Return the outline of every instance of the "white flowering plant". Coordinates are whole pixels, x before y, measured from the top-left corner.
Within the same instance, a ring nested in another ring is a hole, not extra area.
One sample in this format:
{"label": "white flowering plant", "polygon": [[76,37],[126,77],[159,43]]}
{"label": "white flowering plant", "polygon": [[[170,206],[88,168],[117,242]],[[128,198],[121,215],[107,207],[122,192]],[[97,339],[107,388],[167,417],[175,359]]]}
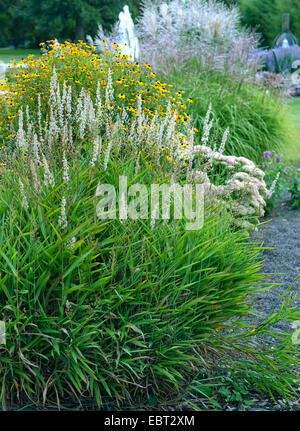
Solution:
{"label": "white flowering plant", "polygon": [[[137,119],[130,122],[126,111],[116,117],[110,110],[110,104],[114,100],[113,89],[109,94],[109,81],[106,88],[106,96],[103,107],[99,108],[100,93],[98,88],[95,102],[83,87],[75,104],[71,85],[67,92],[64,87],[61,91],[55,69],[50,84],[49,113],[45,126],[41,126],[40,95],[36,96],[38,109],[35,124],[27,106],[25,112],[25,118],[21,109],[18,116],[18,128],[15,139],[14,158],[18,157],[23,159],[33,186],[32,190],[40,192],[43,183],[47,188],[55,188],[55,178],[57,170],[61,170],[63,181],[67,189],[69,178],[69,166],[78,158],[88,158],[92,167],[101,163],[105,172],[110,159],[116,150],[121,152],[126,159],[135,158],[135,171],[138,176],[140,159],[147,160],[148,166],[164,177],[174,177],[180,180],[189,179],[206,184],[207,197],[217,199],[231,209],[235,225],[245,227],[257,223],[257,217],[264,216],[265,199],[271,196],[274,186],[268,192],[264,180],[264,172],[255,166],[253,162],[243,157],[228,156],[223,154],[230,131],[226,128],[219,149],[208,147],[210,131],[212,126],[211,105],[206,115],[200,146],[194,144],[194,131],[189,122],[179,133],[176,126],[178,113],[172,112],[170,103],[163,118],[157,111],[150,120],[144,109],[141,97],[137,100]],[[59,222],[59,226],[66,226],[67,222],[65,217],[66,199],[63,195]],[[11,164],[8,157],[7,167]],[[111,80],[109,72],[107,80]]]}
{"label": "white flowering plant", "polygon": [[[210,138],[210,132],[212,128],[213,122],[211,115],[212,106],[210,105],[205,118],[201,142],[201,145],[193,145],[192,149],[194,164],[194,168],[193,173],[195,181],[205,184],[206,193],[208,197],[222,203],[229,208],[233,216],[233,224],[238,227],[249,227],[258,223],[258,218],[264,216],[267,203],[265,203],[271,199],[279,176],[274,177],[268,189],[264,180],[265,172],[259,168],[250,160],[244,157],[223,154],[226,144],[227,138],[230,132],[229,127],[225,131],[218,149],[215,142],[213,149],[209,146]],[[189,148],[182,150],[186,158]]]}
{"label": "white flowering plant", "polygon": [[[257,223],[257,218],[263,216],[266,203],[273,193],[274,183],[269,191],[264,181],[264,172],[251,161],[243,157],[223,155],[230,129],[226,129],[218,149],[209,147],[211,129],[213,124],[210,105],[205,118],[201,141],[201,145],[195,145],[191,118],[187,118],[187,122],[182,124],[178,130],[178,112],[169,104],[164,115],[157,111],[149,117],[140,95],[136,103],[136,118],[130,118],[124,109],[117,116],[110,108],[115,99],[110,70],[108,72],[104,98],[102,103],[99,84],[94,100],[86,89],[82,88],[78,98],[70,85],[67,90],[65,84],[61,87],[54,68],[50,85],[47,106],[48,115],[42,126],[41,95],[37,95],[37,111],[33,116],[27,104],[24,112],[20,110],[18,116],[18,128],[15,133],[14,144],[9,147],[10,153],[1,153],[7,157],[5,165],[13,169],[13,159],[23,159],[23,165],[32,184],[31,190],[39,194],[43,185],[47,188],[55,189],[57,172],[61,172],[63,182],[67,190],[69,179],[69,168],[78,158],[88,160],[91,167],[101,164],[103,171],[107,170],[109,160],[114,157],[116,151],[121,153],[126,160],[135,159],[135,172],[138,176],[140,160],[146,161],[149,168],[163,178],[175,178],[182,181],[191,179],[196,182],[205,184],[208,201],[212,199],[227,206],[233,216],[234,226],[249,227]],[[67,202],[64,194],[61,203],[61,213],[59,217],[59,226],[67,227],[65,212]],[[20,189],[24,196],[24,185],[20,185]]]}

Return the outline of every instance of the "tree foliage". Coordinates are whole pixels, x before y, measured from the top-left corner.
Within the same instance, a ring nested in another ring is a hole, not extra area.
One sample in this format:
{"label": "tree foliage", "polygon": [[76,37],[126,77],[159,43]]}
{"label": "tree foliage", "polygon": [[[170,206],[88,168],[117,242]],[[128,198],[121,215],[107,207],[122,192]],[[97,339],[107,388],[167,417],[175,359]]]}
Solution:
{"label": "tree foliage", "polygon": [[35,46],[42,41],[55,38],[74,41],[80,39],[84,39],[87,33],[92,35],[96,34],[98,23],[101,23],[104,28],[108,29],[115,23],[118,18],[118,14],[127,2],[135,18],[137,14],[140,1],[138,0],[95,0],[0,0],[0,24],[1,28],[0,43],[2,46],[10,43]]}
{"label": "tree foliage", "polygon": [[281,0],[240,0],[240,6],[242,15],[243,23],[257,29],[262,35],[262,44],[266,46],[272,46],[276,37],[281,31],[282,16],[285,12],[290,14],[290,28],[300,42],[300,2],[293,0],[285,0],[284,2]]}

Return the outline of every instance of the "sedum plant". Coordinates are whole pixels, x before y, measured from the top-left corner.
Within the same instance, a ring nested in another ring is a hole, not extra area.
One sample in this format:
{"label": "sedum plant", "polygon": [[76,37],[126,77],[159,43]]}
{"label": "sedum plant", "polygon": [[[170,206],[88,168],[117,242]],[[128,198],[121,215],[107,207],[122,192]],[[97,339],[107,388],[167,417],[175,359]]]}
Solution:
{"label": "sedum plant", "polygon": [[[274,181],[270,189],[267,189],[264,179],[264,172],[255,166],[253,162],[243,157],[229,156],[224,155],[206,146],[195,146],[194,150],[198,156],[202,159],[202,163],[207,163],[211,164],[211,170],[213,173],[215,169],[221,166],[221,177],[223,177],[223,184],[213,184],[214,175],[204,170],[195,172],[196,178],[199,178],[205,185],[206,193],[212,198],[219,199],[224,204],[229,201],[231,211],[233,215],[233,222],[235,226],[242,227],[249,227],[258,223],[258,217],[264,216],[266,200],[270,198],[272,194],[277,181]],[[211,180],[209,174],[213,177]]]}

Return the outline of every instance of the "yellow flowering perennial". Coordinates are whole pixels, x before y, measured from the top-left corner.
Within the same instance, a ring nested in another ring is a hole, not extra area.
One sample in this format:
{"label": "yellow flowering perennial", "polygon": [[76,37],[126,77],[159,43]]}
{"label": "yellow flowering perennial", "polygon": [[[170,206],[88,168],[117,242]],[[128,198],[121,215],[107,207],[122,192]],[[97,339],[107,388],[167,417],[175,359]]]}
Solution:
{"label": "yellow flowering perennial", "polygon": [[31,55],[17,64],[13,62],[12,67],[8,69],[8,76],[0,85],[0,102],[1,106],[0,123],[0,144],[9,141],[12,127],[17,130],[18,110],[27,106],[32,109],[37,105],[37,95],[40,94],[42,115],[46,114],[45,110],[50,96],[50,84],[54,69],[57,74],[57,78],[61,86],[72,86],[79,96],[81,88],[85,88],[92,98],[96,98],[96,91],[99,83],[102,94],[105,94],[109,72],[111,76],[115,96],[109,108],[117,114],[125,109],[129,117],[138,117],[137,101],[140,96],[149,119],[157,112],[161,116],[165,116],[169,101],[172,114],[177,110],[176,125],[187,124],[186,104],[183,100],[182,92],[175,93],[172,89],[172,85],[160,82],[148,64],[141,65],[132,61],[129,57],[122,55],[118,45],[114,44],[114,52],[109,52],[104,42],[103,51],[99,54],[95,51],[95,47],[81,41],[76,44],[66,42],[59,44],[53,40],[40,44],[44,52],[38,59]]}

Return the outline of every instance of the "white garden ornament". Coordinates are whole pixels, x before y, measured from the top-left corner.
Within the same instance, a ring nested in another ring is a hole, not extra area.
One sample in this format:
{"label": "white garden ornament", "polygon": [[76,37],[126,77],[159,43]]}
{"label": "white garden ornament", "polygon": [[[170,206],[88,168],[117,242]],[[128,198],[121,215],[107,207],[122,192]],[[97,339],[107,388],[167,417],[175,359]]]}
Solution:
{"label": "white garden ornament", "polygon": [[137,37],[135,33],[134,24],[129,11],[129,7],[126,5],[123,10],[119,15],[119,24],[118,28],[119,36],[119,44],[121,49],[121,53],[131,57],[133,61],[137,60],[139,56],[139,42]]}
{"label": "white garden ornament", "polygon": [[131,58],[131,61],[138,61],[140,54],[139,41],[136,35],[135,28],[128,6],[126,5],[120,13],[118,22],[115,25],[111,33],[106,33],[103,28],[101,24],[98,24],[98,31],[96,37],[93,39],[90,35],[86,35],[87,42],[91,45],[95,45],[98,51],[102,51],[103,47],[103,43],[111,49],[114,50],[114,44],[116,43],[119,45],[122,55],[125,55]]}

